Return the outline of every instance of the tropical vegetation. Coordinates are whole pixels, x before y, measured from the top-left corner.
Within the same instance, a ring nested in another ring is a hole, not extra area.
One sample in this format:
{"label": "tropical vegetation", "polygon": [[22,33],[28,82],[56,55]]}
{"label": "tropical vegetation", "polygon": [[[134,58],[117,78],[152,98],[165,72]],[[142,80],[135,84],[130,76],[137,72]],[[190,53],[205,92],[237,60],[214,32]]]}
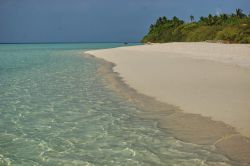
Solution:
{"label": "tropical vegetation", "polygon": [[159,42],[157,43],[171,42],[188,41],[186,42],[209,41],[213,41],[217,42],[218,41],[228,43],[250,43],[250,15],[246,15],[241,9],[236,9],[235,13],[229,14],[223,13],[219,15],[214,15],[210,14],[206,17],[200,17],[199,20],[195,21],[195,17],[192,15],[190,15],[190,22],[185,22],[175,16],[171,19],[167,19],[164,15],[163,17],[159,17],[155,23],[151,25],[148,33],[142,40],[143,43],[150,42]]}

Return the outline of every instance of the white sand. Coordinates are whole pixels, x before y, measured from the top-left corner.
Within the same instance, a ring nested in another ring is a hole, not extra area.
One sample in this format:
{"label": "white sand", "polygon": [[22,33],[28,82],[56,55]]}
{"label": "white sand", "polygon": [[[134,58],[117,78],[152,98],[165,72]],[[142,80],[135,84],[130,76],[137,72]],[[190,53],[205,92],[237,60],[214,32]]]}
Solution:
{"label": "white sand", "polygon": [[155,97],[157,100],[178,106],[185,112],[199,114],[210,117],[214,120],[218,121],[222,121],[236,128],[242,135],[250,137],[250,45],[244,44],[225,44],[203,43],[170,43],[166,44],[158,44],[116,48],[112,49],[89,51],[87,53],[114,63],[118,66],[113,69],[117,72],[124,78],[124,81],[139,92],[149,96]]}

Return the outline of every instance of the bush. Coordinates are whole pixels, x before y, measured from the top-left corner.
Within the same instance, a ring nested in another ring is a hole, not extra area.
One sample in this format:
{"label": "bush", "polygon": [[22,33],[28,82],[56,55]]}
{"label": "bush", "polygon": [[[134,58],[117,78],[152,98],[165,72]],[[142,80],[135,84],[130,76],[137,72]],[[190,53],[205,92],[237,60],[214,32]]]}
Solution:
{"label": "bush", "polygon": [[236,28],[232,27],[229,27],[225,28],[221,31],[218,32],[216,36],[216,40],[225,40],[231,42],[235,41],[236,38],[239,34],[239,30]]}
{"label": "bush", "polygon": [[222,30],[218,32],[216,36],[216,40],[225,40],[230,42],[241,43],[250,43],[250,23],[246,22],[247,23],[242,23],[236,24],[233,26],[228,26],[226,27]]}
{"label": "bush", "polygon": [[192,32],[190,32],[186,39],[186,41],[200,41],[213,40],[215,37],[217,33],[221,28],[222,27],[216,26],[202,26],[197,28]]}

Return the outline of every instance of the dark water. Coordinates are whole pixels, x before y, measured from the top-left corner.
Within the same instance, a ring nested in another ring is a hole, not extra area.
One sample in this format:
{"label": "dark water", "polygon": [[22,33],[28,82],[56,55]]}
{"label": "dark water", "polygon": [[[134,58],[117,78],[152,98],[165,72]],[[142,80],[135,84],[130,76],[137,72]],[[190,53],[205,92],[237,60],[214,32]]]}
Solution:
{"label": "dark water", "polygon": [[23,166],[36,165],[59,165],[57,166],[67,165],[71,166],[78,165],[154,165],[188,165],[192,166],[199,165],[230,165],[231,162],[224,156],[214,152],[212,147],[202,146],[182,142],[168,135],[157,127],[156,122],[151,120],[142,119],[136,115],[136,112],[140,112],[135,105],[126,101],[107,88],[107,85],[97,73],[97,69],[100,64],[95,60],[81,56],[82,52],[91,49],[116,47],[122,44],[46,44],[36,45],[0,45],[0,165],[19,165]]}

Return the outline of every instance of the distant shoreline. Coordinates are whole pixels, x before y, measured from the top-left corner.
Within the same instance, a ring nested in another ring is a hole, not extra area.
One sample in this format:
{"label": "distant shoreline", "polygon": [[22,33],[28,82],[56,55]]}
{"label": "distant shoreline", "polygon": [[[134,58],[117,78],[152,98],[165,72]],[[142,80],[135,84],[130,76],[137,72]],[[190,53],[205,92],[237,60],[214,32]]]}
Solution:
{"label": "distant shoreline", "polygon": [[238,8],[234,13],[222,13],[215,15],[210,14],[206,17],[202,16],[200,18],[196,18],[192,15],[190,15],[190,21],[186,22],[182,20],[175,16],[171,19],[167,18],[166,16],[160,17],[154,22],[156,23],[151,24],[149,28],[149,32],[143,37],[142,42],[162,42],[160,43],[169,42],[200,42],[210,40],[218,41],[218,40],[222,41],[226,43],[250,43],[250,37],[248,31],[250,27],[250,15],[243,13],[243,10]]}
{"label": "distant shoreline", "polygon": [[[97,43],[125,43],[123,42],[25,42],[23,43],[0,43],[1,44],[77,44],[77,43],[81,44],[82,43],[82,44],[89,43],[94,43],[92,44]],[[139,42],[128,42],[133,44],[136,43],[141,43]]]}
{"label": "distant shoreline", "polygon": [[[87,51],[86,53],[113,63],[113,65],[109,65],[110,72],[114,71],[120,73],[126,84],[136,89],[139,93],[154,97],[158,100],[179,106],[179,108],[171,105],[154,104],[157,111],[160,107],[164,111],[168,107],[169,111],[164,112],[168,115],[162,115],[151,110],[152,113],[151,118],[158,119],[160,127],[165,128],[173,133],[179,139],[200,144],[209,144],[214,145],[223,153],[234,159],[250,163],[250,143],[249,138],[240,135],[237,131],[240,130],[243,135],[249,136],[250,131],[249,118],[249,111],[250,105],[246,102],[250,100],[249,92],[250,86],[250,56],[246,54],[250,51],[250,45],[224,45],[212,43],[169,43],[165,44],[156,44],[140,46],[124,47],[111,49],[92,51]],[[119,93],[132,93],[124,96],[133,100],[138,92],[126,89],[122,92],[118,89]],[[235,129],[218,121],[223,121],[235,127]],[[238,122],[234,124],[234,118],[238,118]],[[184,111],[171,111],[180,109],[186,110]],[[149,97],[148,102],[155,99]],[[237,98],[241,104],[237,106]],[[111,79],[112,85],[114,81],[115,79]],[[227,111],[226,107],[232,108]],[[206,110],[199,110],[204,107]],[[218,107],[220,110],[213,110]],[[117,89],[118,85],[113,87]],[[188,105],[191,103],[190,109]],[[236,112],[232,110],[236,108]],[[240,129],[244,126],[244,130]],[[218,95],[213,93],[218,92]],[[180,104],[182,100],[184,103]]]}

